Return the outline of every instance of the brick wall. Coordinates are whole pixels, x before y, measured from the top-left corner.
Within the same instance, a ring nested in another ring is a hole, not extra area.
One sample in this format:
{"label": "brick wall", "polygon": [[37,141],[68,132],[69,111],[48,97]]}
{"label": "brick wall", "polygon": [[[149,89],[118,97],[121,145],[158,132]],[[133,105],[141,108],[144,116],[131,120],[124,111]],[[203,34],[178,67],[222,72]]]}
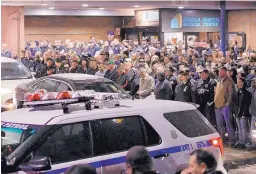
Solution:
{"label": "brick wall", "polygon": [[115,32],[116,28],[122,28],[123,26],[129,28],[135,26],[135,22],[134,17],[73,17],[53,16],[47,17],[49,16],[40,17],[35,16],[31,17],[25,17],[25,41],[36,40],[41,40],[45,38],[49,39],[52,43],[55,40],[63,40],[68,39],[81,41],[83,40],[88,41],[91,35],[97,38],[107,40],[107,34],[106,36],[107,31],[111,30]]}
{"label": "brick wall", "polygon": [[231,32],[245,32],[246,34],[246,44],[251,46],[254,49],[256,49],[256,10],[236,10],[232,11],[229,11],[228,14],[228,31]]}

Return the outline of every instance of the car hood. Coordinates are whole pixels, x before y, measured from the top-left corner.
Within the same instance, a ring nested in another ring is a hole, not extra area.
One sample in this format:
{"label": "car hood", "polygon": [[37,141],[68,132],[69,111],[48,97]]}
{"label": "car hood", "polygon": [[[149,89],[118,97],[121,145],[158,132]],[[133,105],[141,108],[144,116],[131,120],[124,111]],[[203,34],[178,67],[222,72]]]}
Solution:
{"label": "car hood", "polygon": [[9,89],[13,92],[14,92],[16,87],[21,84],[23,83],[27,83],[30,82],[34,80],[34,78],[32,78],[30,79],[13,80],[1,80],[1,88],[5,88]]}

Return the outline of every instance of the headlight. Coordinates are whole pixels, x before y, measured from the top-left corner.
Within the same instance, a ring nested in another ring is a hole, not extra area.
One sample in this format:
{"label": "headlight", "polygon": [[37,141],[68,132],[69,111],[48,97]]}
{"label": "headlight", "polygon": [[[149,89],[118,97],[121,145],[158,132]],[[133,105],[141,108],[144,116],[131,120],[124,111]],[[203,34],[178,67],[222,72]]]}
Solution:
{"label": "headlight", "polygon": [[13,93],[12,90],[11,90],[7,88],[1,88],[1,94],[9,94]]}
{"label": "headlight", "polygon": [[256,139],[256,130],[252,130],[251,135],[252,133],[252,138]]}
{"label": "headlight", "polygon": [[14,109],[13,101],[12,97],[11,99],[8,99],[7,102],[6,100],[4,104],[5,104],[6,109],[10,110]]}

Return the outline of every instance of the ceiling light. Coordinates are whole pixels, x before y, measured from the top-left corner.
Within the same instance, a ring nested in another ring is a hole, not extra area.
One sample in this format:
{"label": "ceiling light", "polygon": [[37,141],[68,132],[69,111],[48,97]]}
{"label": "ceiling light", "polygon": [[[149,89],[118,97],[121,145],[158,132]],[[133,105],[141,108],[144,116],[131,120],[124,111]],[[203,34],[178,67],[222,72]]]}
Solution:
{"label": "ceiling light", "polygon": [[81,6],[85,7],[88,7],[88,4],[84,4]]}
{"label": "ceiling light", "polygon": [[54,7],[50,7],[49,10],[54,10]]}
{"label": "ceiling light", "polygon": [[104,10],[104,8],[99,8],[100,10]]}
{"label": "ceiling light", "polygon": [[179,6],[178,9],[184,9],[184,7],[183,6]]}
{"label": "ceiling light", "polygon": [[139,8],[141,6],[137,5],[134,5],[135,8]]}

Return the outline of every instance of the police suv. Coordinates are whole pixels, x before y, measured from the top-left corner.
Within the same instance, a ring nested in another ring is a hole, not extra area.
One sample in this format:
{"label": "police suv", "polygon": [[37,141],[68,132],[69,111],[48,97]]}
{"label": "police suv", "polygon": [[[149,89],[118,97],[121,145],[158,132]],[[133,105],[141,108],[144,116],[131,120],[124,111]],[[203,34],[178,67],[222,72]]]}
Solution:
{"label": "police suv", "polygon": [[83,92],[68,92],[52,93],[34,92],[33,94],[29,94],[23,104],[28,107],[2,113],[1,134],[2,144],[2,173],[22,173],[30,171],[36,171],[40,173],[63,173],[71,166],[77,164],[89,164],[96,168],[98,173],[105,174],[119,174],[124,173],[126,167],[125,162],[125,157],[128,149],[136,145],[141,145],[146,147],[154,160],[154,169],[158,171],[162,174],[173,174],[178,173],[188,166],[189,153],[199,148],[204,148],[214,154],[218,162],[218,170],[227,173],[223,167],[223,146],[219,135],[209,122],[200,113],[193,104],[184,103],[175,101],[153,100],[124,100],[118,101],[117,94],[102,94]]}

